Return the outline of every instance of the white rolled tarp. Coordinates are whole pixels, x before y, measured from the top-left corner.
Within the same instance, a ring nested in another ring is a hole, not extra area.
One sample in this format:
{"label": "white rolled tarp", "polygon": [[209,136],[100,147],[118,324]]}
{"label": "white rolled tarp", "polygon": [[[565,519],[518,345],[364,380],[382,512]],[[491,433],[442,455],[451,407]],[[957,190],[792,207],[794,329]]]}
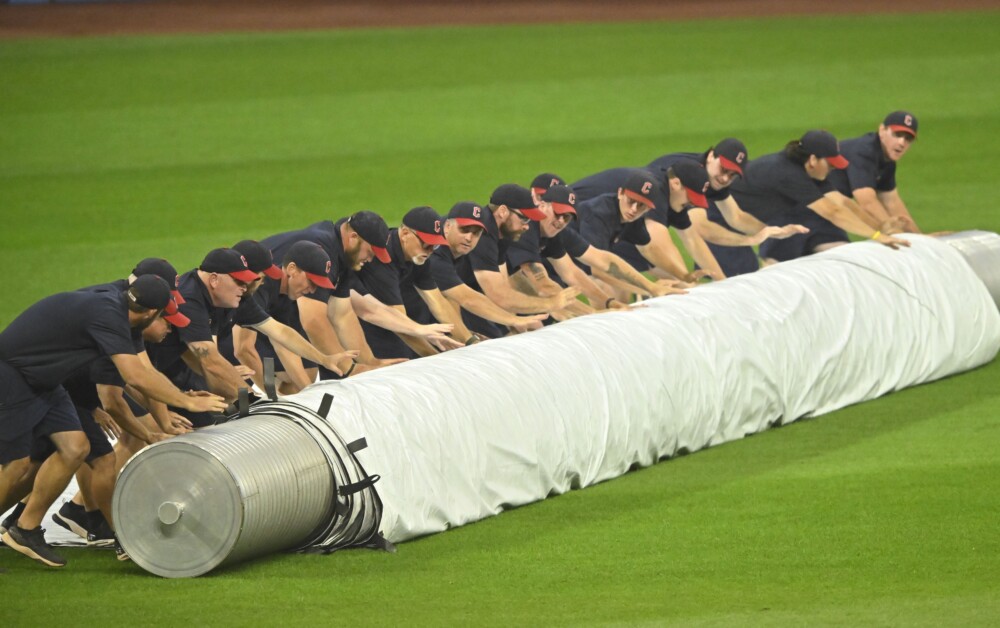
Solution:
{"label": "white rolled tarp", "polygon": [[376,488],[385,505],[380,529],[389,541],[398,542],[488,517],[502,510],[622,475],[634,465],[646,466],[673,455],[735,440],[777,424],[817,415],[985,364],[994,358],[1000,346],[1000,314],[988,291],[960,253],[946,243],[925,236],[909,236],[913,248],[895,251],[874,243],[858,243],[698,288],[685,295],[654,299],[631,311],[604,313],[574,319],[528,334],[488,342],[339,381],[318,383],[287,399],[315,409],[327,392],[335,397],[328,418],[344,440],[366,437],[369,447],[356,455],[366,469],[382,477]]}

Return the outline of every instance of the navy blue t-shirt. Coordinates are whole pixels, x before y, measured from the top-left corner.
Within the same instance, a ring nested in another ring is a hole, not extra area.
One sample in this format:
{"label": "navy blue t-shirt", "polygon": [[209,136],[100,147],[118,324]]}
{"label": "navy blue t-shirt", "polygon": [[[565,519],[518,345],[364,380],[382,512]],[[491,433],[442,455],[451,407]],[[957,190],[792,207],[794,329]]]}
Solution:
{"label": "navy blue t-shirt", "polygon": [[878,192],[888,192],[896,189],[896,163],[885,156],[878,133],[872,132],[862,136],[842,141],[840,145],[842,154],[850,161],[847,170],[832,170],[827,178],[838,191],[851,198],[856,189],[870,188]]}
{"label": "navy blue t-shirt", "polygon": [[386,248],[392,261],[387,264],[375,260],[365,265],[357,275],[361,285],[355,288],[362,294],[370,292],[387,305],[400,305],[407,302],[404,294],[415,289],[432,290],[437,287],[431,272],[429,259],[423,264],[419,265],[406,258],[399,236],[398,229],[390,229]]}
{"label": "navy blue t-shirt", "polygon": [[734,197],[742,209],[748,212],[763,222],[782,221],[789,212],[808,210],[807,206],[835,189],[828,180],[819,181],[812,178],[807,174],[803,166],[791,160],[782,152],[762,156],[748,162],[744,168],[746,176],[734,182],[731,188]]}
{"label": "navy blue t-shirt", "polygon": [[[429,257],[427,264],[429,264],[431,273],[436,285],[441,291],[445,291],[465,283],[459,275],[456,268],[457,260],[452,254],[450,247],[446,245],[442,245],[435,248],[434,252]],[[458,260],[462,260],[461,256]]]}
{"label": "navy blue t-shirt", "polygon": [[103,356],[126,354],[136,354],[127,312],[126,295],[122,292],[78,292],[56,294],[41,300],[28,308],[0,333],[0,359],[17,370],[32,389],[40,392],[54,389],[77,371]]}
{"label": "navy blue t-shirt", "polygon": [[576,230],[585,241],[599,249],[610,250],[612,244],[620,239],[638,245],[645,245],[651,241],[643,217],[629,223],[622,223],[617,194],[606,194],[577,204],[577,218],[566,228]]}
{"label": "navy blue t-shirt", "polygon": [[281,264],[289,248],[296,243],[304,240],[318,244],[324,249],[331,261],[330,281],[336,286],[332,290],[320,288],[305,297],[324,302],[328,301],[331,295],[340,298],[350,298],[350,285],[349,276],[352,272],[344,251],[340,235],[340,225],[348,219],[344,218],[335,223],[331,221],[323,221],[315,223],[304,229],[280,233],[264,239],[261,243],[271,250],[275,261]]}
{"label": "navy blue t-shirt", "polygon": [[[571,186],[577,194],[578,201],[585,201],[604,195],[616,196],[618,190],[624,186],[629,176],[633,173],[644,169],[636,168],[617,168],[603,171],[582,179]],[[643,217],[667,226],[678,229],[687,229],[691,227],[691,221],[686,208],[679,211],[670,209],[669,199],[666,192],[668,190],[665,170],[645,169],[648,173],[652,174],[660,183],[661,194],[654,195],[652,199],[656,206]]]}
{"label": "navy blue t-shirt", "polygon": [[188,369],[180,356],[187,351],[187,345],[195,342],[212,341],[214,336],[218,336],[221,326],[224,321],[223,310],[214,306],[209,293],[198,274],[197,268],[180,276],[178,289],[185,301],[178,309],[191,321],[186,327],[177,328],[160,343],[147,345],[147,352],[151,361],[157,369],[172,379]]}
{"label": "navy blue t-shirt", "polygon": [[546,259],[559,259],[568,254],[573,258],[577,258],[584,254],[590,246],[576,231],[567,226],[553,237],[549,238],[541,235],[539,223],[533,221],[526,232],[521,236],[520,240],[513,242],[507,251],[507,261],[511,272],[515,271],[521,266],[528,263],[541,263]]}
{"label": "navy blue t-shirt", "polygon": [[488,207],[484,206],[482,221],[486,228],[475,247],[467,254],[454,261],[455,268],[462,281],[479,292],[484,292],[475,276],[475,271],[484,271],[499,272],[500,266],[506,264],[506,252],[511,242],[501,237],[500,231],[492,212]]}

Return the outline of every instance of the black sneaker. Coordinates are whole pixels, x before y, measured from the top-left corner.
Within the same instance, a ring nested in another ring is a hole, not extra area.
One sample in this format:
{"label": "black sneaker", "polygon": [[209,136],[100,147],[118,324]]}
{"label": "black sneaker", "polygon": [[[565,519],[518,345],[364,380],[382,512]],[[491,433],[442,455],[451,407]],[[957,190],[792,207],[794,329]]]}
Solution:
{"label": "black sneaker", "polygon": [[130,557],[121,545],[117,538],[114,538],[113,541],[117,560],[123,562],[131,560]]}
{"label": "black sneaker", "polygon": [[61,567],[66,564],[66,560],[54,552],[44,538],[44,531],[41,527],[31,530],[26,530],[15,524],[2,535],[3,540],[7,546],[25,555],[46,565],[54,567]]}
{"label": "black sneaker", "polygon": [[107,547],[112,545],[115,541],[115,536],[107,522],[102,519],[100,525],[95,528],[93,532],[88,533],[87,537],[87,542],[88,546],[97,547]]}
{"label": "black sneaker", "polygon": [[8,529],[14,526],[17,522],[21,514],[27,505],[23,502],[18,502],[18,503],[6,518],[4,518],[0,524],[0,535],[6,533]]}
{"label": "black sneaker", "polygon": [[62,506],[57,513],[52,515],[52,520],[58,525],[87,540],[89,530],[89,517],[84,506],[75,504],[71,501],[67,501]]}

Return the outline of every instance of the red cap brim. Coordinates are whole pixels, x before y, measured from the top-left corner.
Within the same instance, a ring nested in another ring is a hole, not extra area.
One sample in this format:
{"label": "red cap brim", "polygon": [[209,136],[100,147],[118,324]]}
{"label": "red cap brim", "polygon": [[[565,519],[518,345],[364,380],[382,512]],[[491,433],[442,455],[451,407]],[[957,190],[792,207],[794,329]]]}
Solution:
{"label": "red cap brim", "polygon": [[329,277],[325,275],[320,275],[306,272],[307,276],[312,283],[321,288],[334,289],[335,287]]}
{"label": "red cap brim", "polygon": [[914,130],[904,125],[890,125],[888,128],[893,131],[899,131],[904,132],[909,134],[914,138],[918,135]]}
{"label": "red cap brim", "polygon": [[179,311],[173,314],[163,314],[163,318],[175,327],[182,328],[188,326],[191,320]]}
{"label": "red cap brim", "polygon": [[445,237],[441,235],[413,230],[413,231],[424,243],[432,245],[444,245],[448,243]]}
{"label": "red cap brim", "polygon": [[383,263],[391,263],[391,258],[386,248],[372,245],[371,247],[376,258]]}
{"label": "red cap brim", "polygon": [[455,218],[456,223],[461,226],[477,226],[485,230],[486,229],[485,224],[477,220],[469,218]]}
{"label": "red cap brim", "polygon": [[719,159],[722,165],[728,170],[734,171],[738,172],[742,177],[743,171],[739,165],[723,156],[719,156]]}
{"label": "red cap brim", "polygon": [[708,205],[707,200],[705,195],[697,192],[689,188],[685,187],[685,191],[688,199],[691,203],[699,207],[707,209]]}
{"label": "red cap brim", "polygon": [[570,213],[576,215],[577,213],[575,209],[572,205],[560,203],[552,203],[553,211],[557,214],[565,214]]}
{"label": "red cap brim", "polygon": [[278,266],[271,264],[273,265],[263,271],[266,276],[272,279],[279,280],[283,277],[283,272]]}
{"label": "red cap brim", "polygon": [[655,203],[653,201],[637,192],[631,190],[625,189],[624,191],[625,195],[634,200],[645,204],[652,208],[655,207]]}
{"label": "red cap brim", "polygon": [[837,169],[845,169],[849,166],[849,161],[842,155],[837,155],[826,158],[829,164],[833,167]]}
{"label": "red cap brim", "polygon": [[540,196],[540,195],[544,194],[547,190],[547,188],[535,187],[532,188],[532,190],[535,194]]}
{"label": "red cap brim", "polygon": [[190,319],[183,314],[179,312],[178,303],[172,298],[163,309],[162,317],[176,327],[185,327],[190,323]]}
{"label": "red cap brim", "polygon": [[258,279],[258,274],[248,269],[244,269],[246,270],[236,271],[228,273],[233,278],[246,283],[250,283]]}
{"label": "red cap brim", "polygon": [[172,297],[178,306],[187,302],[186,301],[178,290],[172,290],[171,293]]}
{"label": "red cap brim", "polygon": [[545,218],[545,214],[540,210],[536,208],[528,208],[524,209],[518,209],[522,214],[531,220],[537,221],[541,221]]}

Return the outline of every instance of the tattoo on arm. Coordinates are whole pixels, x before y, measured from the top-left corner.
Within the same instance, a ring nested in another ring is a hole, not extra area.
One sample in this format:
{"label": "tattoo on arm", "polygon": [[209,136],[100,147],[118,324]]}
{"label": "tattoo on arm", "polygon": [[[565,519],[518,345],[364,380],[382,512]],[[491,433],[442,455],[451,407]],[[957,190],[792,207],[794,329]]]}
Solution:
{"label": "tattoo on arm", "polygon": [[635,277],[631,274],[620,268],[616,262],[612,261],[607,268],[606,273],[613,278],[621,280],[627,283],[641,287],[641,284],[635,280]]}
{"label": "tattoo on arm", "polygon": [[200,359],[207,357],[210,353],[208,348],[203,346],[195,346],[191,348],[192,352]]}
{"label": "tattoo on arm", "polygon": [[531,262],[527,264],[528,270],[534,276],[536,280],[542,280],[548,277],[547,273],[545,269],[541,264],[535,262]]}

